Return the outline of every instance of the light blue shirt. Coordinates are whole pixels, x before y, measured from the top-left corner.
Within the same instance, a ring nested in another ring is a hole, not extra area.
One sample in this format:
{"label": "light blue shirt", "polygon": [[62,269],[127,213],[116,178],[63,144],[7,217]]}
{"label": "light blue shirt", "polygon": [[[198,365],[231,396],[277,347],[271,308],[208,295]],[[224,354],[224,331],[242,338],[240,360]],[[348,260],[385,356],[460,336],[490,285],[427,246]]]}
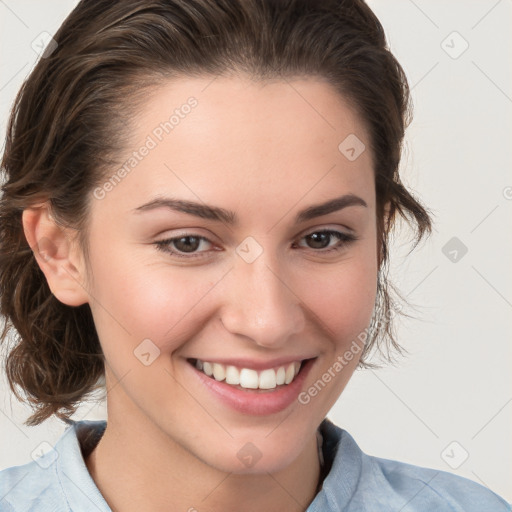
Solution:
{"label": "light blue shirt", "polygon": [[[306,512],[474,512],[510,512],[512,508],[506,501],[485,487],[468,479],[446,472],[367,455],[362,452],[350,434],[326,419],[320,427],[323,438],[323,455],[329,471],[323,482],[322,488],[308,508]],[[83,420],[70,424],[52,450],[35,461],[0,471],[0,512],[112,512],[90,475],[81,452],[89,453],[102,436],[106,426],[106,421]]]}

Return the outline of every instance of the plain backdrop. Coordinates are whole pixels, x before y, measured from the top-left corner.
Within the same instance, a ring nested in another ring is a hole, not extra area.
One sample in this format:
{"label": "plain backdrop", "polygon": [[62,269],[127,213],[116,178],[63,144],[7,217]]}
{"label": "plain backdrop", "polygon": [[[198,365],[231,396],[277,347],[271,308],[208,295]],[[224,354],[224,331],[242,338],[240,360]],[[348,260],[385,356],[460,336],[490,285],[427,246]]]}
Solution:
{"label": "plain backdrop", "polygon": [[[406,71],[412,90],[416,117],[408,131],[402,170],[403,181],[434,214],[434,234],[409,255],[410,241],[406,226],[391,248],[392,276],[407,300],[417,306],[415,319],[399,320],[398,340],[410,353],[395,365],[376,370],[357,370],[329,417],[352,434],[363,450],[370,454],[457,473],[487,486],[512,503],[512,389],[510,371],[512,360],[512,171],[512,71],[511,0],[428,0],[370,0],[370,4],[384,26],[391,48]],[[15,94],[38,58],[32,46],[43,31],[53,35],[76,1],[0,0],[0,109],[2,140],[7,116]],[[54,419],[34,428],[22,425],[30,411],[11,396],[2,373],[0,393],[0,469],[30,461],[32,452],[43,440],[53,445],[66,427]],[[74,415],[77,420],[106,418],[105,403],[87,403]]]}

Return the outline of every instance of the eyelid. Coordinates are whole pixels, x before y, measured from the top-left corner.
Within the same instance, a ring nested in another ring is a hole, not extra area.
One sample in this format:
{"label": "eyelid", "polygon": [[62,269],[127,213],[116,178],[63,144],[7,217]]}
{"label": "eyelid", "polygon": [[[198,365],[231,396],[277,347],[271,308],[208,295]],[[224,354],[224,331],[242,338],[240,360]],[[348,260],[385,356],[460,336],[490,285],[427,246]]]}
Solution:
{"label": "eyelid", "polygon": [[349,227],[345,225],[333,224],[320,224],[315,226],[307,228],[303,233],[297,236],[307,236],[307,234],[313,233],[319,231],[339,231],[343,229],[349,232],[346,234],[355,234],[356,230]]}

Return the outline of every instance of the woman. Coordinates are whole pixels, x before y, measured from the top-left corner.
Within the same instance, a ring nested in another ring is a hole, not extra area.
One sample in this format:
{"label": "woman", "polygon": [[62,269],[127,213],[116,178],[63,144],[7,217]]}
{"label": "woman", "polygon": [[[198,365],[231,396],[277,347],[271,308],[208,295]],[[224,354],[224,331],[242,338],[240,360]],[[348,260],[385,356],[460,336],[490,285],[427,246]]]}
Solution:
{"label": "woman", "polygon": [[[83,0],[68,17],[19,94],[10,123],[2,167],[6,175],[1,202],[1,312],[19,335],[5,363],[12,391],[23,392],[36,409],[27,424],[36,425],[55,414],[70,425],[53,450],[30,464],[0,472],[0,492],[8,510],[266,510],[270,511],[399,510],[510,510],[508,504],[493,492],[473,482],[451,474],[365,455],[348,433],[324,418],[358,366],[365,366],[370,353],[386,341],[397,347],[391,320],[397,312],[385,277],[389,238],[397,213],[416,224],[417,242],[432,228],[428,212],[402,185],[398,172],[401,145],[408,118],[408,87],[403,71],[387,48],[381,25],[364,2],[300,0],[277,2],[218,0],[123,2]],[[107,390],[108,422],[71,421],[75,406],[104,383]]]}

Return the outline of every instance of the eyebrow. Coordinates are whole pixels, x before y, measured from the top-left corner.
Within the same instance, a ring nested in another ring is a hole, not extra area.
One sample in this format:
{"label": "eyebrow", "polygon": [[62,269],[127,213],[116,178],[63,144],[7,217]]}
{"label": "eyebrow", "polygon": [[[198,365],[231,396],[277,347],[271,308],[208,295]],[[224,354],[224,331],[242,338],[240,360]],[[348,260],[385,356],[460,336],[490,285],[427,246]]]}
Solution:
{"label": "eyebrow", "polygon": [[[238,218],[235,212],[218,207],[186,200],[163,197],[158,197],[134,209],[133,212],[138,214],[160,208],[165,208],[191,215],[204,219],[217,221],[232,225],[238,225]],[[295,219],[295,223],[297,224],[353,206],[360,206],[367,207],[367,203],[360,197],[353,194],[346,194],[323,203],[311,206],[297,213]]]}

